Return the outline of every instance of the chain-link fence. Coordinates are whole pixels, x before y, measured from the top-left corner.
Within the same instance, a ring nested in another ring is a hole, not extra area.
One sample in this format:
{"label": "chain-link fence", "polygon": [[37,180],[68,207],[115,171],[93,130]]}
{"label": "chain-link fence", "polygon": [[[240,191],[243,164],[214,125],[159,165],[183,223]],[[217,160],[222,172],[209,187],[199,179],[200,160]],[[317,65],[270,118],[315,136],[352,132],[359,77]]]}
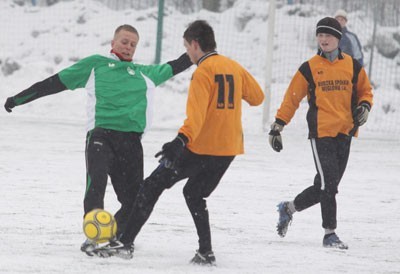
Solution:
{"label": "chain-link fence", "polygon": [[[387,1],[359,0],[348,1],[344,0],[331,1],[325,0],[301,0],[291,4],[287,1],[279,1],[277,5],[275,20],[273,61],[271,94],[272,93],[271,111],[274,112],[279,105],[288,81],[301,63],[308,59],[316,52],[315,27],[316,22],[323,16],[333,16],[337,9],[345,9],[348,14],[348,28],[358,36],[363,49],[365,68],[374,87],[375,104],[370,123],[365,128],[371,131],[380,131],[394,133],[400,133],[400,87],[399,83],[400,49],[400,30],[399,13],[400,1],[396,0]],[[303,120],[295,119],[294,123],[302,127],[306,124]],[[293,28],[296,28],[296,37],[291,37]],[[297,60],[288,64],[288,59]],[[297,64],[296,68],[291,66],[290,64]],[[306,107],[301,108],[304,112]]]}
{"label": "chain-link fence", "polygon": [[[269,12],[269,0],[217,0],[213,1],[203,0],[85,0],[89,3],[99,3],[111,9],[110,16],[116,17],[122,12],[127,13],[140,10],[142,16],[133,15],[131,23],[138,27],[141,34],[141,46],[138,50],[141,61],[150,62],[155,61],[156,51],[158,8],[159,3],[163,3],[164,24],[159,36],[162,41],[160,52],[164,61],[175,57],[183,51],[182,42],[182,34],[188,23],[197,19],[204,19],[209,21],[216,33],[218,49],[221,53],[238,61],[253,73],[262,85],[266,85],[266,72],[268,68],[272,71],[271,84],[271,98],[267,99],[270,104],[269,121],[273,118],[289,82],[299,66],[316,52],[315,26],[317,21],[323,17],[333,15],[337,9],[345,9],[348,14],[348,28],[358,36],[363,48],[365,68],[374,87],[375,103],[370,119],[365,128],[372,131],[380,131],[398,134],[400,130],[400,79],[399,75],[400,59],[400,0],[388,0],[382,1],[364,0],[277,0],[274,17]],[[44,6],[70,0],[12,0],[14,4]],[[86,25],[97,24],[99,30],[109,30],[115,27],[94,17],[82,15]],[[305,127],[304,115],[297,115],[292,123],[300,128]],[[273,38],[271,63],[266,61],[268,40]],[[268,25],[273,17],[275,21],[273,34],[268,32]],[[307,110],[305,105],[299,111]],[[77,40],[85,38],[79,35]],[[3,62],[3,68],[7,62]]]}

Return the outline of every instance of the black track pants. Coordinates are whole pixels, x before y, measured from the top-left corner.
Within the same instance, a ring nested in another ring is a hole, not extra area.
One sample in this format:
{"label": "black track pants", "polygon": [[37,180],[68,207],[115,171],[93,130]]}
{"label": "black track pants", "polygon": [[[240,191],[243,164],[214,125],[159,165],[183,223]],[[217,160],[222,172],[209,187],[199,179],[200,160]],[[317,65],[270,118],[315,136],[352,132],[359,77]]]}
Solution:
{"label": "black track pants", "polygon": [[207,205],[205,200],[215,189],[235,156],[214,156],[198,155],[186,150],[185,150],[178,173],[166,168],[161,163],[158,167],[145,181],[138,194],[125,233],[121,236],[121,241],[126,244],[132,243],[135,239],[140,230],[149,217],[158,199],[164,190],[169,188],[182,179],[189,178],[184,188],[183,192],[186,202],[194,221],[199,239],[199,248],[200,252],[212,250],[209,219]]}
{"label": "black track pants", "polygon": [[118,200],[122,207],[116,212],[115,216],[118,226],[118,235],[124,230],[128,216],[131,210],[140,185],[143,181],[143,151],[141,143],[141,134],[139,133],[114,131],[100,128],[96,128],[87,134],[86,145],[87,183],[84,201],[84,210],[85,214],[95,208],[104,208],[104,199],[108,176],[109,176]]}
{"label": "black track pants", "polygon": [[351,141],[351,137],[343,135],[339,135],[336,137],[328,137],[313,139],[311,139],[311,144],[317,173],[314,179],[314,184],[296,196],[294,202],[296,210],[300,211],[319,203],[321,204],[322,227],[326,229],[335,229],[337,225],[337,212],[336,195],[338,192],[338,186],[346,168],[349,156]]}

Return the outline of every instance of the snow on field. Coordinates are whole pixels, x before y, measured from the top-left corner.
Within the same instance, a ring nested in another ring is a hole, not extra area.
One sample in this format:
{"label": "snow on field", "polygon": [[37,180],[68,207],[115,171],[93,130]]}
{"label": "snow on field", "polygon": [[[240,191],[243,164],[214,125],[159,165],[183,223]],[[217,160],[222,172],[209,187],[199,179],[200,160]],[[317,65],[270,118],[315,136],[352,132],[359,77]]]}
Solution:
{"label": "snow on field", "polygon": [[[320,211],[318,206],[294,215],[294,219],[285,238],[280,238],[275,231],[277,219],[276,204],[282,200],[291,199],[304,188],[312,184],[315,172],[310,146],[305,129],[289,126],[283,131],[284,150],[277,154],[269,147],[266,134],[261,129],[262,108],[245,108],[244,121],[246,155],[237,157],[216,190],[208,200],[212,230],[213,244],[218,267],[198,267],[188,264],[197,246],[197,238],[193,223],[182,194],[183,181],[163,194],[148,222],[137,239],[134,260],[127,261],[117,258],[104,259],[88,257],[78,250],[84,239],[81,227],[82,222],[85,169],[84,151],[85,137],[85,91],[73,91],[69,91],[43,98],[24,106],[18,107],[10,114],[0,110],[0,176],[2,180],[0,187],[0,232],[1,238],[0,261],[0,273],[39,273],[43,274],[72,273],[305,273],[400,273],[400,237],[399,231],[400,210],[400,141],[398,136],[382,135],[375,132],[361,132],[360,137],[354,140],[347,170],[340,185],[338,200],[338,234],[351,248],[346,251],[323,249]],[[54,23],[54,30],[46,39],[50,44],[37,43],[30,35],[32,29],[27,25],[11,28],[10,21],[30,15],[33,26],[38,19],[54,18],[60,9],[74,17],[87,1],[71,1],[50,9],[34,10],[42,16],[37,17],[21,8],[13,9],[2,3],[2,22],[8,22],[5,32],[7,39],[1,41],[2,49],[15,52],[15,60],[25,60],[29,65],[7,77],[1,76],[0,98],[3,103],[7,97],[56,72],[49,69],[45,52],[53,50],[51,42],[63,36],[63,28]],[[165,142],[173,138],[184,118],[185,92],[191,72],[177,76],[172,84],[161,87],[157,93],[154,126],[143,138],[145,154],[145,174],[149,174],[158,164],[153,156]],[[89,44],[72,44],[73,36],[63,43],[53,45],[61,52],[76,53],[79,57],[93,53]],[[115,26],[127,16],[134,16],[129,12],[120,17],[109,10],[109,21],[116,22],[97,35],[92,33],[94,41],[105,40],[102,50],[107,51],[108,39]],[[119,207],[110,185],[106,195],[106,210],[115,211]],[[103,16],[107,9],[88,5]],[[65,55],[57,70],[69,65]],[[146,37],[155,33],[143,34],[144,53],[146,49]],[[35,46],[28,53],[30,43]]]}

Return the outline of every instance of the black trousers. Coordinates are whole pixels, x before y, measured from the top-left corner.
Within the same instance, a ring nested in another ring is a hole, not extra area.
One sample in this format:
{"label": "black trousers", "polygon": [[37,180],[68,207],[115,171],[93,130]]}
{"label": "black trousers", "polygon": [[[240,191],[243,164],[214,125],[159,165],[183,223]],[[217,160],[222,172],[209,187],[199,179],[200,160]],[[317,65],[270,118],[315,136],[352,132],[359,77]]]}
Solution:
{"label": "black trousers", "polygon": [[311,139],[311,144],[317,173],[314,179],[314,184],[296,196],[294,203],[296,210],[301,211],[320,202],[322,219],[322,227],[326,229],[335,229],[337,226],[337,212],[336,195],[338,192],[338,187],[347,165],[350,151],[351,139],[353,137],[341,134],[336,137],[328,137]]}
{"label": "black trousers", "polygon": [[195,154],[185,149],[177,172],[167,168],[161,163],[145,181],[138,194],[125,231],[120,240],[125,244],[132,244],[140,230],[149,217],[158,199],[164,190],[169,188],[182,179],[188,178],[187,182],[183,189],[183,193],[188,207],[194,221],[199,239],[199,251],[204,252],[212,250],[210,226],[207,205],[205,199],[215,190],[221,179],[233,160],[235,156],[212,156]]}
{"label": "black trousers", "polygon": [[99,128],[96,128],[87,133],[86,144],[86,167],[87,171],[86,190],[84,200],[84,214],[96,208],[104,208],[104,199],[108,177],[109,176],[118,200],[122,207],[116,212],[115,216],[118,227],[117,235],[121,234],[124,229],[140,185],[143,181],[143,150],[141,142],[141,134],[132,132],[123,132]]}

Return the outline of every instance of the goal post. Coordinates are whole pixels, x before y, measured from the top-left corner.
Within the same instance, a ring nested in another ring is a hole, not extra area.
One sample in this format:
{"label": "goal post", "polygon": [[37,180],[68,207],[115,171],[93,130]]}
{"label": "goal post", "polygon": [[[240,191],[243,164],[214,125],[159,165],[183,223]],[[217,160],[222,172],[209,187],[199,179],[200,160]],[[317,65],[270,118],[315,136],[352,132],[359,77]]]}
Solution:
{"label": "goal post", "polygon": [[268,129],[270,117],[271,94],[272,72],[273,49],[274,41],[275,18],[276,0],[269,0],[268,24],[267,43],[267,47],[265,62],[266,60],[265,79],[265,83],[264,87],[265,99],[263,105],[263,110],[262,127],[264,131],[267,131]]}

